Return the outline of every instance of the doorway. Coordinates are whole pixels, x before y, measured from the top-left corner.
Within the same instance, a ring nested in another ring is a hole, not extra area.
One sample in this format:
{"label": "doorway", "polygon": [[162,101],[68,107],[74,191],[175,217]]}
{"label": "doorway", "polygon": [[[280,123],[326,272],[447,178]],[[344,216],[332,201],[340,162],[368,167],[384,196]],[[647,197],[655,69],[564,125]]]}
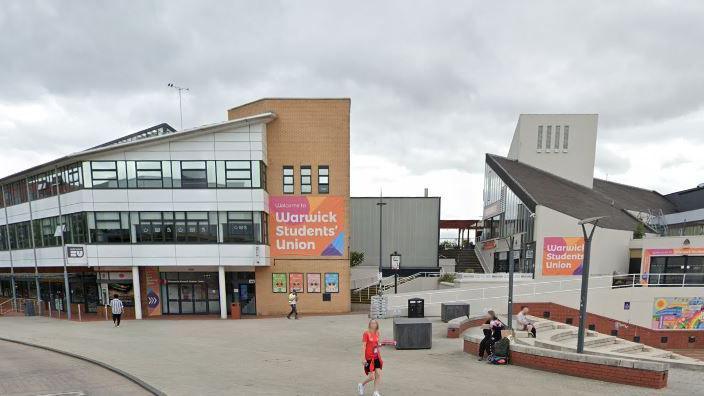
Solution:
{"label": "doorway", "polygon": [[217,314],[220,312],[219,289],[216,273],[162,273],[161,276],[163,284],[162,289],[162,300],[166,302],[162,307],[162,314]]}
{"label": "doorway", "polygon": [[227,295],[228,303],[238,303],[240,308],[241,315],[256,315],[256,291],[255,276],[254,272],[228,272],[226,275],[226,283],[228,286],[228,291]]}

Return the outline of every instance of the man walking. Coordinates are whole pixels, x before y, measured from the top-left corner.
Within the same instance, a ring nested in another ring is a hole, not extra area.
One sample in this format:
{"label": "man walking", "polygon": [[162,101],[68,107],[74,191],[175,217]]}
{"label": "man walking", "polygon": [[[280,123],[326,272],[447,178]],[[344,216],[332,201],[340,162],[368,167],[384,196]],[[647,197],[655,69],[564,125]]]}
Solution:
{"label": "man walking", "polygon": [[119,299],[118,294],[114,294],[114,298],[110,302],[114,327],[119,327],[121,319],[121,316],[123,312],[123,302]]}
{"label": "man walking", "polygon": [[298,319],[297,304],[297,291],[293,290],[289,295],[288,299],[291,310],[287,316],[287,319],[290,319],[292,314],[293,314],[296,320]]}

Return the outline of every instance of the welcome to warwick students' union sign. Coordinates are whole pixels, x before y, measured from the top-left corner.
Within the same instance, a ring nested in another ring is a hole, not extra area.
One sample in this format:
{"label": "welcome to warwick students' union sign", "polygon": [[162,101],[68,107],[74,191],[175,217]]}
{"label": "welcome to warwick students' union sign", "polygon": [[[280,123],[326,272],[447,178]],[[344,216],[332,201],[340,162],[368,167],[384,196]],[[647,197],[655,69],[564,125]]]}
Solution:
{"label": "welcome to warwick students' union sign", "polygon": [[275,196],[270,198],[270,225],[271,255],[327,256],[342,256],[345,249],[345,198],[338,196],[327,196],[323,197],[315,196],[306,197],[298,196]]}

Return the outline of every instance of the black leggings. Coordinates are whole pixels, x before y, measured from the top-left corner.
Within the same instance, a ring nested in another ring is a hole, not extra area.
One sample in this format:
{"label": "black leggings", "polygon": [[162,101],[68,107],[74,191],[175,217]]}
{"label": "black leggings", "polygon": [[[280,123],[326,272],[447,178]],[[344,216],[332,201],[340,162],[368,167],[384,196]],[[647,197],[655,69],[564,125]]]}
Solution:
{"label": "black leggings", "polygon": [[483,357],[486,351],[487,355],[491,355],[492,353],[493,346],[494,342],[491,336],[485,336],[481,341],[479,345],[479,357]]}
{"label": "black leggings", "polygon": [[289,306],[291,306],[291,310],[287,317],[290,318],[292,314],[293,314],[296,319],[298,315],[297,310],[297,306],[294,304],[293,304]]}
{"label": "black leggings", "polygon": [[112,314],[113,321],[118,327],[120,324],[121,318],[121,314]]}

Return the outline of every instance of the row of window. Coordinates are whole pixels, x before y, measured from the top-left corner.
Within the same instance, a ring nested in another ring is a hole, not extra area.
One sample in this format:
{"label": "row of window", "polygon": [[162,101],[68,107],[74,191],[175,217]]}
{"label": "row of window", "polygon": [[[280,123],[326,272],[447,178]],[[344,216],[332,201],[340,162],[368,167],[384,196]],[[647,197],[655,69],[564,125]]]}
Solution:
{"label": "row of window", "polygon": [[16,205],[32,200],[41,199],[85,188],[106,189],[144,188],[149,189],[174,188],[191,188],[266,189],[266,165],[261,161],[204,161],[88,161],[59,168],[55,171],[51,171],[39,174],[2,186],[3,193],[0,207]]}
{"label": "row of window", "polygon": [[84,212],[67,215],[60,221],[58,216],[11,224],[7,226],[0,226],[0,250],[8,250],[8,246],[13,250],[32,248],[32,240],[36,248],[60,246],[62,241],[56,232],[59,225],[64,223],[64,238],[66,244],[101,243],[223,243],[268,244],[268,215],[263,212],[180,212]]}
{"label": "row of window", "polygon": [[[300,166],[300,188],[301,194],[310,194],[313,192],[312,183],[312,167],[309,165]],[[283,167],[283,194],[293,194],[295,189],[295,183],[294,166],[287,165]],[[318,194],[329,194],[329,181],[330,173],[329,166],[325,165],[318,166],[318,184]]]}
{"label": "row of window", "polygon": [[266,190],[266,165],[261,161],[92,161],[83,163],[84,184],[85,188],[150,188],[154,189],[167,188],[195,188],[199,189],[214,188],[261,188]]}
{"label": "row of window", "polygon": [[543,148],[543,134],[544,128],[543,124],[538,126],[537,143],[537,149],[541,151],[544,147],[547,150],[553,148],[556,150],[560,149],[562,135],[562,149],[567,151],[569,144],[569,125],[562,126],[558,125],[554,125],[554,136],[553,133],[553,126],[551,125],[545,126],[545,145]]}

